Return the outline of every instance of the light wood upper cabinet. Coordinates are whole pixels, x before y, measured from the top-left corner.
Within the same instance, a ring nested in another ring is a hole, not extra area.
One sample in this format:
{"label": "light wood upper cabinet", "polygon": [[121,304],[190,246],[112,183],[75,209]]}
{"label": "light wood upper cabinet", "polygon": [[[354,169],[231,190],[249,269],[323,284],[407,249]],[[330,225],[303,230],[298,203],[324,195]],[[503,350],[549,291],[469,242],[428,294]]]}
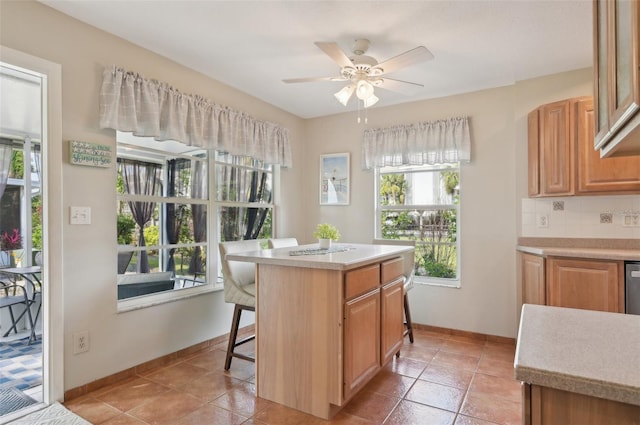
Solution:
{"label": "light wood upper cabinet", "polygon": [[554,306],[624,313],[624,298],[622,261],[610,261],[548,257],[547,262],[547,283],[546,291],[547,305]]}
{"label": "light wood upper cabinet", "polygon": [[594,126],[595,132],[595,148],[600,149],[605,156],[640,155],[640,3],[636,0],[594,0],[593,5],[594,49],[594,97],[596,106]]}
{"label": "light wood upper cabinet", "polygon": [[577,194],[590,194],[601,193],[605,194],[629,192],[640,192],[640,156],[617,157],[611,158],[600,158],[599,152],[593,149],[590,142],[594,136],[594,125],[595,114],[593,101],[589,99],[576,101],[574,106],[576,119],[575,128],[578,142],[576,146],[578,151],[577,180]]}
{"label": "light wood upper cabinet", "polygon": [[539,117],[540,113],[539,109],[536,109],[528,114],[528,195],[533,196],[540,195],[540,184],[539,141]]}
{"label": "light wood upper cabinet", "polygon": [[594,109],[592,97],[582,97],[555,102],[541,106],[528,115],[528,175],[529,179],[528,192],[531,197],[610,194],[617,193],[640,193],[640,157],[621,157],[601,159],[597,151],[593,150],[594,124]]}
{"label": "light wood upper cabinet", "polygon": [[529,161],[528,166],[530,179],[537,179],[537,181],[529,181],[529,196],[557,196],[574,194],[574,142],[570,131],[572,118],[571,114],[570,101],[564,100],[541,106],[530,113],[528,121],[529,128],[528,133],[529,137],[528,144]]}
{"label": "light wood upper cabinet", "polygon": [[524,253],[520,253],[520,262],[522,281],[522,304],[545,304],[545,266],[544,258],[540,256]]}

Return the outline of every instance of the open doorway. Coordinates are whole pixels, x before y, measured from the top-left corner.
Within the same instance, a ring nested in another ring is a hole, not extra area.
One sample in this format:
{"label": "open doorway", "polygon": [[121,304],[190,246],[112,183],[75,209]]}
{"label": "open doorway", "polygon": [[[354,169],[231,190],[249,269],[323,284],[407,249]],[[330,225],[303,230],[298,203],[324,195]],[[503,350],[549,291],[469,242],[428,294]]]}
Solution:
{"label": "open doorway", "polygon": [[62,342],[53,342],[51,338],[62,339],[62,324],[51,320],[52,315],[60,317],[62,303],[61,268],[50,263],[60,260],[60,256],[52,256],[51,251],[60,250],[61,240],[60,229],[51,233],[49,224],[52,218],[60,219],[60,180],[61,160],[60,155],[61,113],[61,81],[60,66],[0,45],[0,387],[0,424],[63,398],[62,371]]}

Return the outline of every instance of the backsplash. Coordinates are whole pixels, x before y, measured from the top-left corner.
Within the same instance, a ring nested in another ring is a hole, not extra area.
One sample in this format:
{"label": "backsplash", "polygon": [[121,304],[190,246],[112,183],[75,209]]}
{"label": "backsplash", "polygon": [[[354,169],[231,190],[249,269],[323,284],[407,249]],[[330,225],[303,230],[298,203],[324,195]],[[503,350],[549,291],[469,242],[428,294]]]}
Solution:
{"label": "backsplash", "polygon": [[522,199],[522,222],[521,237],[584,238],[609,238],[636,239],[640,238],[640,195],[626,195],[624,196],[608,196],[541,198],[528,198]]}

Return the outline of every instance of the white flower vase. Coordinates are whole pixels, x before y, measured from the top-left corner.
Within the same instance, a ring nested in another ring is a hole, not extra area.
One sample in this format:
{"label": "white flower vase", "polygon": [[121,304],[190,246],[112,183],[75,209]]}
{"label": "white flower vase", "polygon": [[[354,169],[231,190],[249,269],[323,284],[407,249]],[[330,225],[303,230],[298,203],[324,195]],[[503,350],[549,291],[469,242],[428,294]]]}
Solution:
{"label": "white flower vase", "polygon": [[10,250],[11,258],[11,262],[13,267],[22,267],[22,261],[24,253],[24,249],[16,249],[11,251]]}
{"label": "white flower vase", "polygon": [[322,249],[327,249],[331,248],[332,240],[330,239],[319,239],[319,248]]}

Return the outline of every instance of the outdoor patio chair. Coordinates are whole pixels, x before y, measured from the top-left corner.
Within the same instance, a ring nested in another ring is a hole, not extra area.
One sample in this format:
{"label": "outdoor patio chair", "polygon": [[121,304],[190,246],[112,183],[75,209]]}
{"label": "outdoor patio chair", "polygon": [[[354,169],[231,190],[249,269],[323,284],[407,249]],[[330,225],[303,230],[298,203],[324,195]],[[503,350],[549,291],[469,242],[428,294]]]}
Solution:
{"label": "outdoor patio chair", "polygon": [[[11,283],[3,280],[4,281],[0,281],[0,308],[7,308],[10,314],[12,325],[2,336],[6,337],[11,333],[12,329],[16,335],[17,334],[20,321],[26,314],[30,331],[30,335],[28,344],[31,344],[36,338],[34,321],[31,312],[31,306],[34,302],[28,295],[27,290],[23,286]],[[24,310],[16,317],[12,307],[24,306]]]}
{"label": "outdoor patio chair", "polygon": [[255,270],[256,268],[254,263],[226,260],[226,255],[232,253],[261,250],[261,246],[259,240],[244,240],[237,241],[223,242],[219,244],[219,248],[224,280],[224,290],[225,302],[235,304],[228,345],[225,364],[225,371],[230,368],[232,358],[235,357],[250,361],[255,362],[255,359],[244,354],[235,352],[235,348],[252,340],[255,339],[255,334],[238,341],[237,338],[242,310],[255,311],[256,300],[255,293]]}

